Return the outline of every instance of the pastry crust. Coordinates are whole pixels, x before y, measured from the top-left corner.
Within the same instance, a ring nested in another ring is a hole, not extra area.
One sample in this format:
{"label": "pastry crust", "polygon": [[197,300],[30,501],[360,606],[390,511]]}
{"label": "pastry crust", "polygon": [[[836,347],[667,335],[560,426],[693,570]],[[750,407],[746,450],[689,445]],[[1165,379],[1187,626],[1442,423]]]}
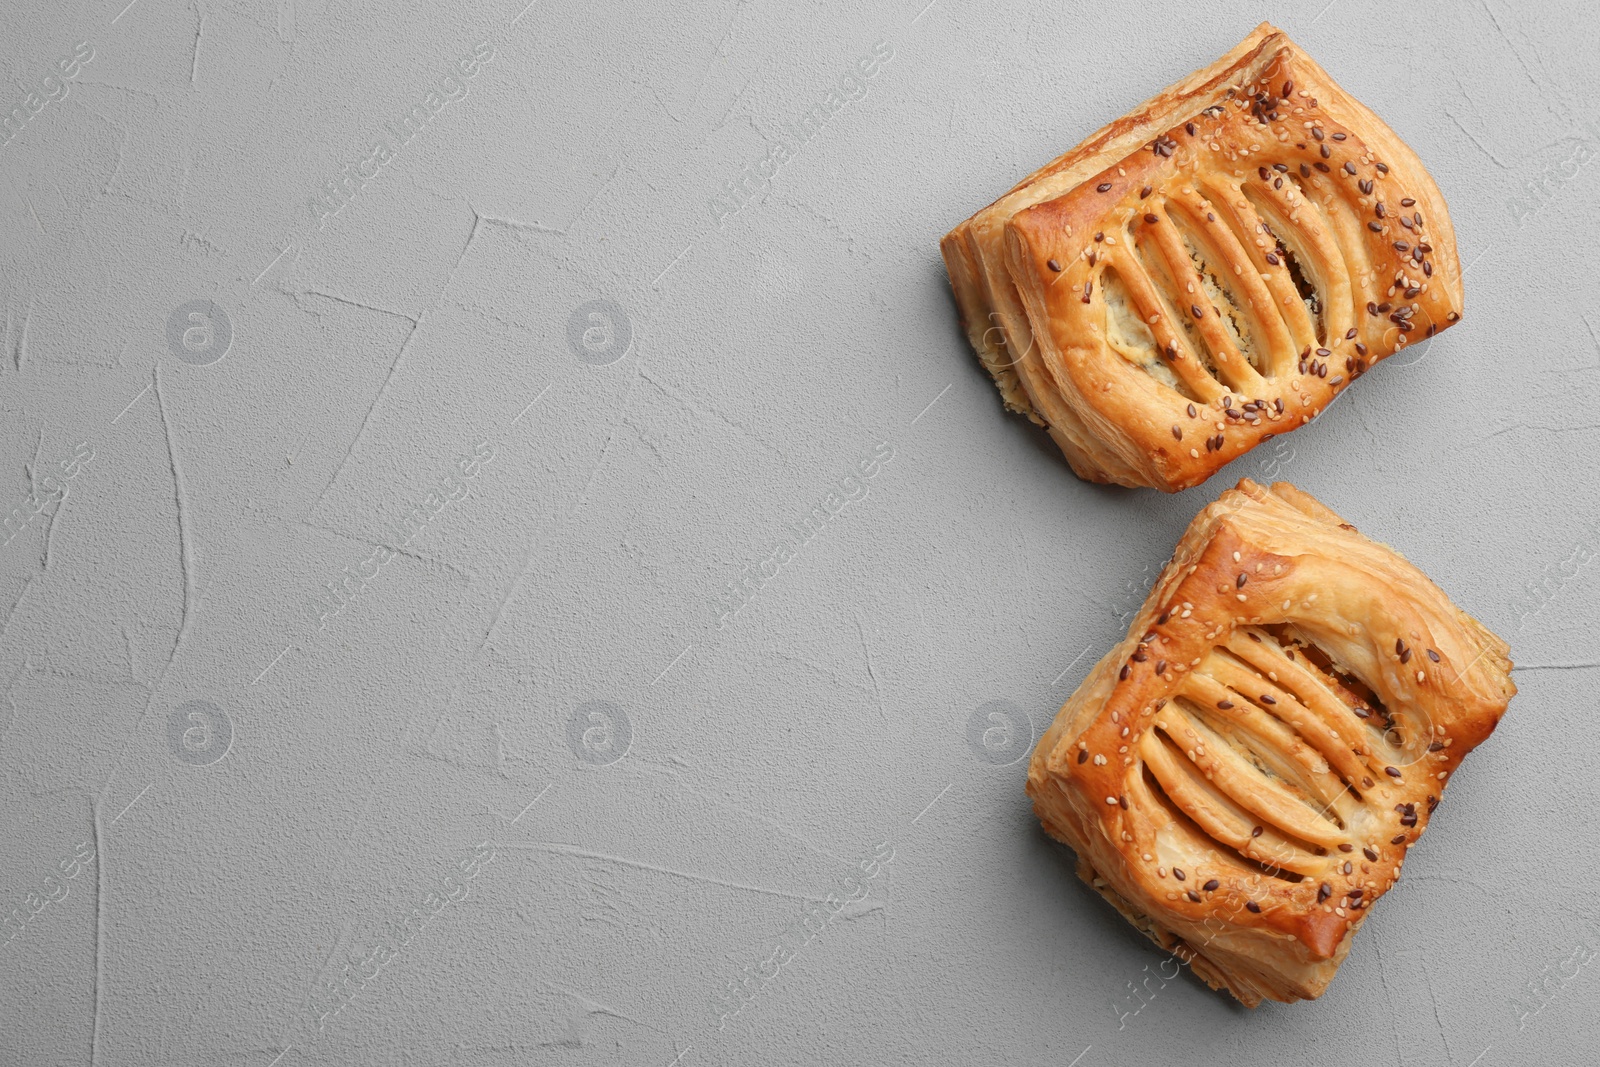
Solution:
{"label": "pastry crust", "polygon": [[1267,489],[1245,479],[1195,518],[1122,642],[1097,664],[1042,737],[1030,758],[1027,791],[1047,832],[1076,850],[1079,875],[1157,943],[1187,962],[1203,980],[1253,1007],[1265,999],[1289,1002],[1322,994],[1372,905],[1398,879],[1406,851],[1419,838],[1462,757],[1491,734],[1515,692],[1507,644],[1461,610],[1417,568],[1287,482]]}
{"label": "pastry crust", "polygon": [[1009,406],[1049,430],[1078,474],[1088,480],[1177,491],[1197,484],[1259,442],[1307,423],[1371,365],[1459,320],[1462,309],[1460,266],[1444,198],[1413,152],[1383,122],[1341,89],[1282,32],[1264,23],[1232,51],[1094,134],[949,233],[940,244],[968,338]]}

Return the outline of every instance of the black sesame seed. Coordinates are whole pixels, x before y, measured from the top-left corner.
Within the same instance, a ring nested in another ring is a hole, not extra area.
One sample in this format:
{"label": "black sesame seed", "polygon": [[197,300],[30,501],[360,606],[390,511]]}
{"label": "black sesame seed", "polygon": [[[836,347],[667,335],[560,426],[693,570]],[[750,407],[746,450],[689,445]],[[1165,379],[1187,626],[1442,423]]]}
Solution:
{"label": "black sesame seed", "polygon": [[1246,908],[1253,913],[1261,913],[1261,906],[1253,900],[1246,903]]}
{"label": "black sesame seed", "polygon": [[1191,311],[1194,318],[1199,319],[1203,317],[1203,313],[1197,305],[1191,305]]}
{"label": "black sesame seed", "polygon": [[1347,135],[1341,132],[1337,132],[1332,135],[1332,138],[1336,141],[1344,141]]}
{"label": "black sesame seed", "polygon": [[[1175,423],[1171,428],[1171,432],[1175,439],[1181,441],[1183,436],[1181,428]],[[1166,621],[1164,616],[1162,621]]]}
{"label": "black sesame seed", "polygon": [[1323,141],[1325,134],[1321,127],[1314,126],[1312,129],[1312,136],[1319,142]]}
{"label": "black sesame seed", "polygon": [[1386,774],[1397,779],[1402,777],[1402,773],[1398,768],[1391,766],[1386,766],[1384,769]]}
{"label": "black sesame seed", "polygon": [[1125,664],[1119,672],[1119,680],[1127,680],[1130,673],[1130,667]]}
{"label": "black sesame seed", "polygon": [[1363,179],[1357,184],[1363,194],[1369,195],[1373,192],[1374,182],[1370,179]]}
{"label": "black sesame seed", "polygon": [[1191,136],[1196,135],[1196,126],[1194,122],[1190,121],[1185,124],[1185,131]]}
{"label": "black sesame seed", "polygon": [[1266,694],[1262,694],[1260,697],[1260,702],[1269,705],[1275,705],[1277,702],[1275,698]]}
{"label": "black sesame seed", "polygon": [[1157,675],[1163,675],[1167,667],[1167,661],[1163,660],[1158,660],[1155,670]]}
{"label": "black sesame seed", "polygon": [[1139,195],[1141,199],[1147,198],[1153,190],[1152,186],[1146,185],[1141,190]]}
{"label": "black sesame seed", "polygon": [[1077,763],[1081,764],[1087,761],[1089,757],[1087,750],[1080,750],[1077,757]]}
{"label": "black sesame seed", "polygon": [[1274,253],[1267,253],[1265,256],[1266,261],[1271,265],[1275,266],[1280,264],[1280,258]]}
{"label": "black sesame seed", "polygon": [[1408,299],[1413,298],[1420,294],[1421,288],[1413,285],[1405,290],[1404,294]]}
{"label": "black sesame seed", "polygon": [[1124,810],[1128,810],[1129,805],[1125,795],[1119,795],[1118,800],[1119,806]]}
{"label": "black sesame seed", "polygon": [[1385,174],[1389,173],[1389,169],[1387,165],[1381,162],[1377,162],[1375,165],[1376,170],[1381,174]]}
{"label": "black sesame seed", "polygon": [[1329,173],[1330,169],[1327,164],[1321,161],[1317,161],[1313,163],[1314,168],[1323,173]]}
{"label": "black sesame seed", "polygon": [[1055,272],[1060,272],[1062,268],[1058,261],[1054,259],[1051,259],[1046,262],[1049,269]]}
{"label": "black sesame seed", "polygon": [[1349,175],[1354,176],[1357,172],[1354,162],[1346,161],[1343,167],[1344,171]]}
{"label": "black sesame seed", "polygon": [[1318,902],[1320,903],[1332,895],[1333,889],[1329,883],[1323,881],[1319,887],[1317,897]]}
{"label": "black sesame seed", "polygon": [[1109,191],[1113,184],[1109,182],[1102,182],[1097,187],[1097,191],[1103,193]]}
{"label": "black sesame seed", "polygon": [[1405,834],[1401,833],[1392,838],[1390,844],[1397,845],[1403,844],[1406,842],[1407,838]]}
{"label": "black sesame seed", "polygon": [[1363,853],[1369,861],[1377,861],[1378,857],[1378,853],[1369,846],[1363,848]]}
{"label": "black sesame seed", "polygon": [[1400,201],[1401,205],[1405,207],[1412,207],[1416,202],[1414,198],[1407,197]]}
{"label": "black sesame seed", "polygon": [[1264,831],[1264,827],[1260,825],[1255,825],[1251,832],[1251,838],[1258,838]]}
{"label": "black sesame seed", "polygon": [[1202,899],[1198,893],[1193,890],[1188,890],[1186,895],[1191,902],[1200,903]]}
{"label": "black sesame seed", "polygon": [[1304,163],[1299,164],[1300,175],[1304,178],[1309,178],[1311,173],[1310,167]]}
{"label": "black sesame seed", "polygon": [[1203,889],[1207,892],[1212,892],[1219,888],[1221,882],[1217,879],[1214,878],[1209,880],[1204,884]]}
{"label": "black sesame seed", "polygon": [[1327,144],[1322,144],[1319,151],[1322,158],[1327,159],[1331,157],[1331,149]]}
{"label": "black sesame seed", "polygon": [[1185,872],[1180,868],[1174,867],[1172,870],[1173,875],[1177,880],[1182,881],[1186,880]]}
{"label": "black sesame seed", "polygon": [[1190,418],[1193,418],[1197,416],[1197,409],[1193,403],[1189,403],[1187,407],[1187,413]]}
{"label": "black sesame seed", "polygon": [[1230,701],[1225,699],[1218,702],[1216,706],[1220,709],[1226,710],[1234,707],[1235,705]]}
{"label": "black sesame seed", "polygon": [[1373,232],[1381,233],[1383,228],[1381,224],[1375,221],[1369,221],[1367,224],[1367,228]]}
{"label": "black sesame seed", "polygon": [[1144,217],[1144,221],[1149,224],[1153,224],[1159,221],[1158,216],[1152,213],[1147,213]]}
{"label": "black sesame seed", "polygon": [[1426,653],[1430,660],[1436,663],[1441,662],[1441,656],[1434,650],[1430,648],[1426,649]]}
{"label": "black sesame seed", "polygon": [[1339,851],[1347,853],[1353,851],[1354,846],[1347,842],[1338,844]]}

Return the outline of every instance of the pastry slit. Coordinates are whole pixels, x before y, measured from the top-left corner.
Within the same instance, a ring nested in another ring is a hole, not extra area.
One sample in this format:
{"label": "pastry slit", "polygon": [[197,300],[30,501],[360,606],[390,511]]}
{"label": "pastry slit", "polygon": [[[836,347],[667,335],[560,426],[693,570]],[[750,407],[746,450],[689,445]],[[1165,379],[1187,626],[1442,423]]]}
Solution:
{"label": "pastry slit", "polygon": [[[1144,764],[1167,801],[1206,837],[1268,866],[1308,874],[1320,870],[1323,862],[1313,849],[1284,835],[1274,827],[1260,823],[1183,766],[1168,743],[1154,733],[1148,733],[1140,743]],[[1193,852],[1200,853],[1204,842],[1193,842]],[[1255,826],[1263,826],[1261,835],[1254,834]]]}
{"label": "pastry slit", "polygon": [[1268,378],[1285,376],[1293,369],[1298,348],[1272,294],[1236,233],[1224,220],[1229,217],[1226,211],[1219,213],[1214,204],[1198,193],[1193,193],[1180,203],[1198,240],[1206,242],[1232,273],[1224,281],[1242,291],[1243,301],[1236,304],[1249,319],[1255,340],[1253,364],[1261,375]]}
{"label": "pastry slit", "polygon": [[[1204,775],[1214,788],[1246,811],[1296,837],[1325,848],[1334,847],[1347,839],[1341,829],[1326,820],[1327,804],[1320,811],[1308,805],[1306,798],[1268,779],[1252,764],[1206,726],[1202,720],[1184,714],[1172,715],[1169,708],[1169,717],[1163,731],[1185,754],[1196,771]],[[1180,729],[1188,736],[1176,736],[1175,731]]]}
{"label": "pastry slit", "polygon": [[[1353,784],[1360,781],[1367,769],[1318,712],[1308,707],[1284,687],[1256,674],[1256,667],[1224,653],[1212,652],[1199,668],[1233,690],[1256,707],[1288,724],[1304,742],[1319,752],[1346,781]],[[1231,634],[1223,648],[1232,653],[1235,636]]]}
{"label": "pastry slit", "polygon": [[[1250,747],[1271,763],[1276,775],[1296,784],[1308,794],[1337,812],[1341,823],[1349,826],[1356,802],[1344,780],[1326,768],[1326,761],[1305,746],[1296,744],[1294,732],[1274,716],[1259,713],[1253,704],[1234,701],[1235,693],[1203,674],[1192,673],[1184,691],[1189,713],[1223,724],[1253,742]],[[1220,702],[1233,705],[1225,709],[1216,707]]]}
{"label": "pastry slit", "polygon": [[1226,391],[1207,369],[1196,346],[1184,330],[1174,330],[1173,323],[1178,311],[1166,301],[1140,257],[1130,252],[1116,251],[1111,258],[1111,266],[1136,306],[1138,313],[1148,326],[1171,371],[1184,384],[1186,392],[1193,398],[1209,403],[1214,401]]}
{"label": "pastry slit", "polygon": [[1173,287],[1171,298],[1175,306],[1174,312],[1187,324],[1191,322],[1209,353],[1218,378],[1232,389],[1247,395],[1255,395],[1260,392],[1261,377],[1243,356],[1220,322],[1222,311],[1214,306],[1205,291],[1204,279],[1193,263],[1189,250],[1173,222],[1158,216],[1158,222],[1142,224],[1140,245],[1146,237],[1155,245]]}
{"label": "pastry slit", "polygon": [[[1274,308],[1290,332],[1293,351],[1297,353],[1313,348],[1319,343],[1315,322],[1300,293],[1286,263],[1275,251],[1276,237],[1254,208],[1238,183],[1208,186],[1213,203],[1221,207],[1236,220],[1242,244],[1247,250],[1264,285],[1270,292]],[[1278,262],[1273,264],[1265,259],[1270,252]]]}
{"label": "pastry slit", "polygon": [[1291,273],[1298,272],[1314,291],[1318,343],[1323,346],[1349,329],[1352,306],[1352,286],[1342,252],[1332,232],[1324,222],[1320,209],[1300,192],[1298,185],[1292,179],[1276,190],[1270,183],[1247,182],[1241,187],[1277,238]]}

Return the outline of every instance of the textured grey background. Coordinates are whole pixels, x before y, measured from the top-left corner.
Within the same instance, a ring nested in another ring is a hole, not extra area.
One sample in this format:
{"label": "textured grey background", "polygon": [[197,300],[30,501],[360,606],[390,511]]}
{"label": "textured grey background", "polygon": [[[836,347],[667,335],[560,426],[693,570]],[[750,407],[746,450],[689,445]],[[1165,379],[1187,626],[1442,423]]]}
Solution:
{"label": "textured grey background", "polygon": [[[0,1063],[27,1065],[946,1063],[1525,1064],[1592,1063],[1600,980],[1594,713],[1600,376],[1595,71],[1600,15],[1566,5],[1318,3],[1270,9],[1194,2],[708,2],[689,7],[512,0],[358,5],[330,0],[13,0],[0,9],[1,89],[26,120],[0,151],[0,518],[0,1040]],[[1453,781],[1441,813],[1321,1001],[1247,1012],[1175,969],[1071,876],[1071,854],[1042,837],[1022,791],[1025,747],[1116,635],[1191,515],[1240,475],[1289,478],[1404,552],[1513,645],[1521,693],[1499,731]],[[950,226],[1091,130],[1232,45],[1261,17],[1272,17],[1415,146],[1448,196],[1468,269],[1465,322],[1365,379],[1324,417],[1178,498],[1076,481],[1041,433],[1004,412],[959,332],[935,241]],[[892,54],[735,215],[716,201],[879,43]],[[779,965],[770,954],[866,855],[866,890]],[[365,162],[382,131],[440,86],[452,98],[382,166]],[[431,512],[393,560],[372,557],[405,508]],[[847,502],[803,544],[788,532],[833,491]],[[81,40],[94,50],[66,85],[43,81]],[[317,212],[310,201],[356,164],[367,174]],[[482,41],[494,52],[469,78],[442,79]],[[718,626],[742,575],[759,588]],[[754,999],[724,1018],[741,975]]]}

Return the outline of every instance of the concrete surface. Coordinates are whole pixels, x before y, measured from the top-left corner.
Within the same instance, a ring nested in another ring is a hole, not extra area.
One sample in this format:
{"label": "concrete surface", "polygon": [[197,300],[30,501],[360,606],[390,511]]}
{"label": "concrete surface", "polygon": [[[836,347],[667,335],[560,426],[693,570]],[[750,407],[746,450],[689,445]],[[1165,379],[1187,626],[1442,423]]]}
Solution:
{"label": "concrete surface", "polygon": [[[24,0],[0,9],[4,89],[25,112],[0,152],[0,514],[0,1001],[0,1063],[25,1065],[998,1064],[1571,1064],[1592,1062],[1600,977],[1594,717],[1599,369],[1596,11],[1544,4],[1002,2],[577,4],[564,0],[368,5],[311,0]],[[1029,815],[1018,759],[1130,613],[1192,513],[1240,475],[1290,478],[1406,554],[1513,644],[1522,696],[1453,783],[1442,811],[1322,1001],[1244,1011],[1177,970],[1083,887]],[[1448,195],[1468,268],[1466,321],[1366,378],[1324,418],[1179,497],[1076,481],[1042,435],[1003,410],[958,330],[935,240],[1034,166],[1234,43],[1271,16],[1414,144]],[[809,138],[793,124],[833,93]]]}

